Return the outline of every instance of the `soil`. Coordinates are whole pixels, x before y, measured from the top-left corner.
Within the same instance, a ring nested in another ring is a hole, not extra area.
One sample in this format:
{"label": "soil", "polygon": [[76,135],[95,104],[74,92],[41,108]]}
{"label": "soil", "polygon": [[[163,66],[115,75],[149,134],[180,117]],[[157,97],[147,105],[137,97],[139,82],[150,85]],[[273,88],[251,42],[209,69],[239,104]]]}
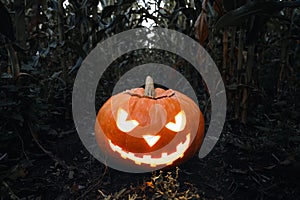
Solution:
{"label": "soil", "polygon": [[[260,131],[257,129],[245,126],[233,121],[226,123],[221,138],[211,153],[203,159],[195,157],[179,167],[179,174],[177,180],[179,184],[179,190],[184,191],[190,188],[194,188],[200,197],[196,199],[300,199],[300,164],[296,154],[292,154],[279,143],[272,141],[274,133]],[[128,195],[138,194],[137,199],[154,199],[155,191],[148,184],[156,174],[150,173],[135,174],[122,172],[107,167],[92,157],[82,144],[75,130],[75,128],[54,136],[49,140],[41,137],[36,140],[40,145],[33,141],[30,146],[23,150],[23,156],[16,160],[2,159],[1,166],[9,166],[6,176],[2,181],[1,191],[2,199],[104,199],[110,195],[114,200],[120,191],[119,199],[128,199]],[[163,175],[169,172],[175,173],[176,168],[163,171]]]}

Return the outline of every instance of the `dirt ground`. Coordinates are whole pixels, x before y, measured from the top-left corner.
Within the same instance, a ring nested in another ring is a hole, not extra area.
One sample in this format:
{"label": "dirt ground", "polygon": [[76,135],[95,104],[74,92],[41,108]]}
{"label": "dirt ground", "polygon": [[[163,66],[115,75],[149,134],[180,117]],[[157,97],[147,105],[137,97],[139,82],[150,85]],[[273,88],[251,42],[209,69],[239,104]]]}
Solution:
{"label": "dirt ground", "polygon": [[[24,147],[17,146],[11,150],[18,151],[23,155],[17,159],[2,158],[1,163],[2,172],[1,199],[169,199],[167,190],[177,191],[179,199],[187,199],[188,194],[193,199],[300,199],[300,160],[294,152],[300,141],[290,140],[300,134],[294,129],[284,130],[278,125],[274,127],[278,129],[267,130],[260,127],[252,127],[241,125],[234,121],[226,122],[221,138],[211,153],[201,161],[197,156],[180,166],[176,178],[176,167],[163,172],[137,174],[125,173],[106,167],[90,155],[82,144],[75,130],[71,129],[60,133],[53,133],[51,140],[41,137],[33,139],[30,146]],[[155,183],[156,178],[160,176],[166,182],[170,182],[172,188],[158,189],[160,183]],[[285,138],[288,133],[290,138]],[[182,195],[187,193],[186,198]]]}

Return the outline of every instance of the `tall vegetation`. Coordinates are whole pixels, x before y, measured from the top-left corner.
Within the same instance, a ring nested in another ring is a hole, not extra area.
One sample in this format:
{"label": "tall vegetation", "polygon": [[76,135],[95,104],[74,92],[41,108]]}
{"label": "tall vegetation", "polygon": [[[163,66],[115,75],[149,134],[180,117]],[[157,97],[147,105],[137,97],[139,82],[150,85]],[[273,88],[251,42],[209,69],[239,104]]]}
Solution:
{"label": "tall vegetation", "polygon": [[[268,172],[263,176],[263,171],[281,173],[287,179],[298,178],[300,162],[299,134],[300,104],[299,80],[300,76],[300,0],[134,0],[0,0],[0,172],[0,196],[4,198],[21,199],[16,195],[21,194],[25,199],[30,194],[47,192],[57,198],[69,198],[65,196],[56,197],[56,191],[60,190],[65,195],[67,190],[71,190],[71,196],[84,187],[80,184],[85,180],[89,186],[79,199],[97,188],[100,182],[112,189],[116,189],[107,176],[105,167],[100,179],[98,173],[102,170],[98,163],[94,168],[80,145],[72,119],[71,98],[74,80],[77,72],[85,58],[96,45],[115,34],[131,29],[147,26],[169,28],[183,33],[198,41],[209,53],[217,65],[225,83],[228,104],[227,123],[224,129],[225,136],[220,142],[214,155],[202,163],[192,162],[191,167],[199,166],[194,172],[184,171],[188,179],[195,177],[204,184],[208,179],[218,185],[206,185],[215,195],[220,195],[220,188],[229,193],[228,200],[237,190],[241,190],[241,196],[245,198],[245,191],[256,194],[252,199],[259,199],[271,197],[286,199],[286,193],[297,197],[296,185],[289,181],[277,183]],[[154,61],[171,66],[185,76],[197,92],[201,109],[209,120],[210,109],[209,96],[200,76],[187,61],[169,52],[142,49],[124,55],[111,64],[109,71],[99,82],[99,91],[101,98],[96,97],[99,104],[111,96],[112,87],[116,82],[130,67]],[[179,190],[178,174],[174,179],[168,172],[166,176],[155,174],[143,187],[149,190],[137,188],[145,200],[148,190],[159,199],[166,197],[200,198],[195,187],[190,185],[180,186],[183,190]],[[123,188],[113,197],[98,190],[102,197],[107,199],[129,197]],[[203,163],[208,170],[207,177],[200,180],[197,175],[204,174],[202,170]],[[28,175],[26,169],[32,169],[27,182],[18,181]],[[41,159],[45,154],[53,165]],[[69,186],[60,185],[68,178]],[[67,140],[64,136],[71,136],[72,144]],[[39,180],[35,178],[34,173],[40,174]],[[235,174],[240,174],[240,178],[234,178]],[[71,158],[70,153],[79,155]],[[216,165],[209,165],[209,159]],[[264,195],[276,191],[270,196]],[[136,199],[135,195],[128,198]],[[118,187],[124,187],[123,182]],[[81,163],[81,167],[75,163]]]}
{"label": "tall vegetation", "polygon": [[[249,119],[249,112],[256,108],[258,104],[266,104],[270,101],[287,95],[299,88],[297,81],[299,77],[299,25],[300,20],[299,1],[270,1],[258,0],[254,1],[238,0],[233,1],[229,0],[198,1],[190,0],[143,1],[129,0],[101,0],[83,1],[71,0],[67,1],[59,0],[2,0],[0,5],[1,25],[0,29],[1,89],[1,121],[6,121],[5,125],[0,127],[4,130],[11,129],[9,124],[22,124],[25,119],[37,120],[33,113],[40,115],[50,107],[64,119],[70,119],[70,99],[73,80],[83,60],[92,49],[100,42],[114,34],[130,29],[142,27],[146,20],[153,25],[177,30],[186,34],[199,41],[210,53],[217,64],[227,88],[228,104],[228,119],[235,119],[246,124]],[[188,65],[188,63],[174,60],[174,65]],[[2,114],[8,110],[18,116]],[[33,107],[41,112],[32,111]],[[53,101],[58,105],[52,106]]]}

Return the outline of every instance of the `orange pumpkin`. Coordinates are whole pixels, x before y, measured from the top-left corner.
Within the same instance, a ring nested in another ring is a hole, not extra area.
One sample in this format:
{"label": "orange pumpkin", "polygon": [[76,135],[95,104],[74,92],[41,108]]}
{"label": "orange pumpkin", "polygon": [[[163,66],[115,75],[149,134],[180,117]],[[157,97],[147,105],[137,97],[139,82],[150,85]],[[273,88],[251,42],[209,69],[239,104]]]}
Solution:
{"label": "orange pumpkin", "polygon": [[192,99],[181,93],[170,89],[166,90],[159,88],[154,89],[153,81],[151,77],[147,77],[145,88],[137,88],[120,93],[111,97],[101,108],[98,113],[95,128],[95,136],[100,148],[109,148],[105,150],[112,156],[130,164],[138,165],[152,168],[157,167],[163,168],[163,167],[176,165],[185,161],[194,155],[200,147],[203,139],[204,131],[204,118],[199,108]]}

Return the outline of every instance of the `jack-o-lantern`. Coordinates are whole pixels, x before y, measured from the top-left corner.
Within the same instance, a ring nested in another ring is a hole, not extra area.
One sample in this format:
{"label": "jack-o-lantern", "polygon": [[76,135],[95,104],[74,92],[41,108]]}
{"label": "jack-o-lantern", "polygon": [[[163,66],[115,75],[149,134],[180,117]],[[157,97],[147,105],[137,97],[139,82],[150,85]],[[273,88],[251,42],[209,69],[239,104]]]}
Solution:
{"label": "jack-o-lantern", "polygon": [[181,93],[170,89],[166,90],[159,88],[154,89],[153,79],[148,76],[146,80],[146,84],[145,88],[137,88],[123,92],[113,96],[102,106],[97,115],[95,130],[95,136],[100,148],[108,148],[106,150],[111,156],[135,165],[144,166],[149,168],[172,166],[176,165],[185,161],[195,154],[200,147],[203,139],[204,129],[204,118],[199,108],[192,99]]}

